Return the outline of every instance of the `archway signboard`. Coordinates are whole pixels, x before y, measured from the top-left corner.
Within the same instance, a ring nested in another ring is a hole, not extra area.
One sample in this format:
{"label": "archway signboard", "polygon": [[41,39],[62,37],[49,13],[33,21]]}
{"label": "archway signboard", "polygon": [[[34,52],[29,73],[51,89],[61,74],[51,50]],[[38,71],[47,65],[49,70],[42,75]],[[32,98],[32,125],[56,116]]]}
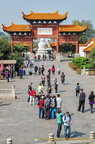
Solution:
{"label": "archway signboard", "polygon": [[22,43],[24,45],[29,45],[30,47],[30,52],[33,53],[33,39],[42,38],[52,38],[56,40],[56,53],[59,53],[59,45],[65,43],[71,43],[75,45],[76,45],[76,53],[78,53],[78,39],[79,35],[87,29],[87,25],[83,26],[79,26],[78,23],[77,23],[73,25],[60,25],[60,23],[64,20],[66,20],[68,12],[63,15],[59,14],[59,12],[57,11],[54,13],[35,13],[32,11],[31,10],[30,14],[26,15],[22,12],[22,16],[24,20],[25,20],[30,24],[28,25],[19,25],[12,23],[11,26],[7,27],[3,24],[2,25],[2,29],[8,33],[10,34],[11,38],[11,47],[13,48],[14,45],[20,43]]}

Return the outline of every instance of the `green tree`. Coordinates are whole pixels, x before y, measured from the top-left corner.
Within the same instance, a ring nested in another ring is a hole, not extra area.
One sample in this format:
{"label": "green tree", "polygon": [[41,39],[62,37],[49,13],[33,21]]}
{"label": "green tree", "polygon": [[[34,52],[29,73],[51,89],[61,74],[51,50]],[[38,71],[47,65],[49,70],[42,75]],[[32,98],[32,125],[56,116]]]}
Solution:
{"label": "green tree", "polygon": [[9,60],[16,60],[17,61],[16,66],[21,67],[22,63],[23,65],[24,60],[21,53],[16,52],[14,53],[10,53],[8,57]]}
{"label": "green tree", "polygon": [[79,38],[79,43],[82,44],[86,43],[88,40],[95,37],[95,29],[94,29],[92,24],[90,20],[87,20],[87,21],[83,19],[82,21],[75,20],[71,23],[74,24],[76,24],[78,21],[78,25],[83,26],[87,24],[87,30],[80,35]]}
{"label": "green tree", "polygon": [[94,46],[91,51],[89,57],[89,58],[91,61],[95,61],[95,46]]}
{"label": "green tree", "polygon": [[23,52],[27,52],[31,49],[30,48],[28,45],[27,47],[22,45],[21,43],[19,44],[14,45],[14,50],[13,48],[14,52],[22,53]]}
{"label": "green tree", "polygon": [[9,42],[7,41],[9,40],[1,39],[0,42],[0,57],[1,61],[3,59],[8,59],[8,56],[11,50],[11,47]]}
{"label": "green tree", "polygon": [[61,44],[59,48],[60,52],[67,53],[75,53],[75,45],[66,43],[62,45]]}

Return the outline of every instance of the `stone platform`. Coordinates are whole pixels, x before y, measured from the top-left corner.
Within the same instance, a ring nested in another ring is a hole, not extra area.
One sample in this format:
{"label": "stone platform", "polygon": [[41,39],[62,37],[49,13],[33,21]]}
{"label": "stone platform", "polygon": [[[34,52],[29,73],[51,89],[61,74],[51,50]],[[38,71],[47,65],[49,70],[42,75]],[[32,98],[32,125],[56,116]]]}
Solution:
{"label": "stone platform", "polygon": [[[48,138],[48,134],[53,132],[56,137],[57,124],[57,120],[55,119],[49,120],[39,119],[38,114],[38,108],[37,104],[29,106],[28,101],[27,103],[28,95],[27,87],[30,82],[33,82],[33,86],[37,87],[38,85],[41,81],[41,76],[37,75],[28,75],[28,68],[27,71],[27,75],[23,77],[25,78],[20,80],[18,76],[14,79],[10,80],[8,84],[6,80],[0,80],[0,89],[5,88],[10,89],[13,83],[14,85],[15,83],[16,90],[16,94],[19,98],[15,100],[8,100],[0,101],[0,144],[5,144],[7,138],[12,138],[13,140],[13,144],[32,144],[41,143],[45,142],[41,139],[43,138]],[[57,61],[47,61],[47,63],[45,69],[45,75],[47,75],[47,69],[51,68],[52,65],[55,65],[56,69],[59,65],[61,68],[61,72],[63,71],[64,72],[66,76],[66,80],[64,85],[61,84],[60,79],[60,75],[57,74],[57,70],[55,73],[55,75],[51,75],[51,81],[53,89],[53,94],[56,95],[55,91],[54,90],[53,80],[56,76],[58,78],[59,82],[58,92],[61,96],[63,102],[62,103],[62,110],[65,114],[66,111],[68,111],[71,113],[73,122],[72,129],[72,138],[89,138],[90,136],[90,131],[95,131],[95,104],[94,107],[94,113],[90,114],[90,108],[88,102],[88,94],[89,96],[91,90],[94,90],[95,86],[95,76],[83,75],[79,75],[68,66],[68,61],[59,62]],[[77,111],[78,105],[78,99],[75,95],[75,86],[77,82],[79,82],[81,87],[82,88],[83,88],[87,95],[85,105],[85,113],[82,113]],[[39,61],[35,62],[36,65],[41,66],[42,62],[37,62]],[[44,88],[44,92],[46,93],[47,91],[47,82]],[[37,142],[34,141],[34,137],[38,137],[39,141]],[[63,138],[63,130],[62,128],[61,134],[61,138]],[[61,144],[61,142],[57,142],[58,144],[60,143]]]}

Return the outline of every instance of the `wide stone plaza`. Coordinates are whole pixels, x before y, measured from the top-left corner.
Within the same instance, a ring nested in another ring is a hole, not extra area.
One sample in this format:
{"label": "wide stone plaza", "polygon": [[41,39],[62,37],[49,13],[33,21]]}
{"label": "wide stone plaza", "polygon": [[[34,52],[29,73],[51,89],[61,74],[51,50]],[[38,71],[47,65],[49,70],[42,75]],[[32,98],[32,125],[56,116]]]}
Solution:
{"label": "wide stone plaza", "polygon": [[[16,94],[19,98],[14,100],[0,101],[0,144],[5,144],[7,138],[12,138],[13,140],[13,144],[29,144],[42,143],[44,138],[48,138],[48,134],[53,132],[56,138],[57,123],[57,119],[47,120],[43,119],[39,119],[38,114],[38,107],[35,101],[35,105],[29,105],[27,101],[28,97],[28,93],[27,91],[29,82],[33,82],[33,86],[38,87],[38,85],[41,81],[41,76],[37,75],[33,75],[29,76],[28,73],[28,68],[27,70],[27,74],[23,79],[19,79],[19,77],[17,77],[11,80],[8,84],[6,80],[0,80],[0,89],[5,88],[11,88],[12,84],[15,84],[16,90]],[[66,80],[64,85],[61,84],[60,79],[60,75],[58,75],[56,71],[55,75],[51,75],[51,81],[53,89],[53,94],[55,94],[53,83],[53,79],[57,77],[59,81],[58,93],[60,94],[63,102],[62,105],[62,112],[64,112],[69,111],[72,116],[73,123],[72,128],[72,137],[75,138],[89,138],[90,136],[90,131],[95,131],[95,107],[94,109],[94,113],[90,114],[90,107],[88,103],[88,96],[90,93],[90,91],[94,90],[95,86],[95,76],[79,75],[68,66],[68,62],[70,62],[65,60],[61,62],[53,61],[47,61],[47,64],[45,68],[45,75],[47,75],[47,70],[49,67],[50,69],[52,65],[55,65],[56,69],[59,65],[61,68],[61,72],[65,72]],[[75,86],[77,82],[79,82],[81,87],[82,88],[83,88],[86,94],[85,109],[85,113],[79,112],[77,111],[78,105],[78,97],[75,96]],[[42,62],[41,61],[39,62],[35,62],[35,65],[40,66],[41,66]],[[34,142],[34,137],[38,137],[39,141],[38,142]],[[46,82],[46,86],[44,87],[44,91],[46,95],[47,84]],[[61,134],[61,138],[63,138],[63,130],[62,128]]]}

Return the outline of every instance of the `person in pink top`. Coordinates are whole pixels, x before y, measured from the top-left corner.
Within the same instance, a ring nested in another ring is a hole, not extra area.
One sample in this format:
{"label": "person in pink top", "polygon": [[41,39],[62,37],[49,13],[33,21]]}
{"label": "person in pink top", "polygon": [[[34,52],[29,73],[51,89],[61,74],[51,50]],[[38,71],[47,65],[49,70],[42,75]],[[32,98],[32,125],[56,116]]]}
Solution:
{"label": "person in pink top", "polygon": [[53,64],[51,70],[53,75],[54,73],[55,75],[55,66]]}

